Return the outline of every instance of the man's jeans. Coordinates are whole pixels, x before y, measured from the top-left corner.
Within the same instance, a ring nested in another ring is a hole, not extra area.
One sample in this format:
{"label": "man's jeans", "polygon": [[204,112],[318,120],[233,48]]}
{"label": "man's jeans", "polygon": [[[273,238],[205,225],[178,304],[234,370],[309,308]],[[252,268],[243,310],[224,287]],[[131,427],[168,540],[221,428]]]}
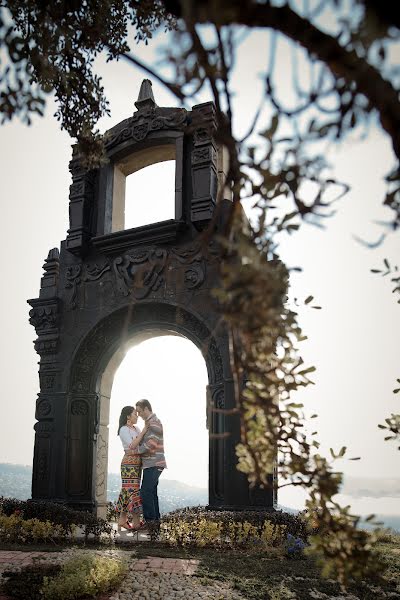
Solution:
{"label": "man's jeans", "polygon": [[163,469],[159,467],[151,467],[143,469],[143,475],[141,488],[140,492],[143,505],[143,512],[145,521],[150,521],[159,520],[160,518],[159,506],[157,490],[158,485],[158,481]]}

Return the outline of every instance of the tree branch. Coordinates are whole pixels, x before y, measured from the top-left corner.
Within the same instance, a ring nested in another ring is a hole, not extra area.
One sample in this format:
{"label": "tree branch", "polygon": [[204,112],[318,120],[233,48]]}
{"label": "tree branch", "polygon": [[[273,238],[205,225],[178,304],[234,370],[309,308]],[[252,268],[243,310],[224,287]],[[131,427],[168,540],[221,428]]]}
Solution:
{"label": "tree branch", "polygon": [[165,80],[156,72],[148,66],[129,53],[122,53],[121,57],[143,70],[153,78],[157,80],[164,86],[168,89],[180,100],[184,102],[186,98],[185,94],[182,92],[180,86]]}
{"label": "tree branch", "polygon": [[220,0],[216,2],[165,2],[167,9],[173,11],[178,3],[182,18],[192,23],[213,23],[219,26],[236,24],[256,28],[269,28],[280,32],[306,49],[309,54],[314,55],[326,64],[336,79],[343,77],[346,81],[355,83],[358,93],[362,94],[369,100],[370,106],[378,111],[382,128],[390,135],[396,156],[400,159],[400,112],[399,95],[390,82],[384,79],[378,71],[364,59],[359,57],[354,50],[348,50],[339,44],[338,40],[315,27],[311,22],[297,14],[287,5],[278,7],[246,0],[234,3],[229,0]]}

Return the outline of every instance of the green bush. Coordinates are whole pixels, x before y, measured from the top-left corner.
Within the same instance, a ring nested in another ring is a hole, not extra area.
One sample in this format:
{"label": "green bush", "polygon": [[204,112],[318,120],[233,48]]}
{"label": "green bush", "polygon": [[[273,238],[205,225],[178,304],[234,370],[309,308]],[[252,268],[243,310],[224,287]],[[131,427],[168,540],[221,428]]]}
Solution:
{"label": "green bush", "polygon": [[[286,538],[287,525],[270,521],[266,512],[260,513],[255,517],[254,513],[247,512],[237,513],[222,511],[210,512],[199,507],[194,509],[186,509],[175,511],[162,518],[159,534],[159,539],[169,544],[179,546],[214,547],[252,547],[258,549],[282,546]],[[250,514],[253,522],[246,520]]]}
{"label": "green bush", "polygon": [[120,561],[106,557],[96,556],[85,556],[72,559],[65,563],[60,572],[55,578],[45,577],[43,582],[42,595],[42,600],[74,600],[86,596],[90,596],[94,597],[98,594],[110,591],[117,586],[122,579],[126,571],[124,564]]}
{"label": "green bush", "polygon": [[400,534],[395,532],[392,528],[379,528],[374,531],[376,543],[383,544],[400,544]]}
{"label": "green bush", "polygon": [[65,535],[70,535],[76,526],[82,527],[86,536],[92,534],[98,538],[103,532],[109,535],[112,533],[112,525],[105,520],[97,517],[90,512],[74,510],[61,504],[49,502],[28,500],[23,501],[11,498],[0,497],[0,513],[9,516],[16,514],[20,516],[23,520],[37,519],[42,522],[50,522],[63,528]]}
{"label": "green bush", "polygon": [[116,522],[119,516],[119,514],[116,507],[116,503],[112,502],[108,502],[107,507],[106,518],[107,522]]}
{"label": "green bush", "polygon": [[305,541],[313,533],[307,520],[303,514],[292,514],[281,511],[268,511],[264,510],[240,511],[208,510],[207,508],[199,506],[180,509],[163,516],[161,521],[162,525],[172,522],[177,523],[191,523],[195,520],[199,520],[203,519],[217,523],[222,523],[223,531],[227,535],[230,527],[234,524],[242,524],[246,523],[256,527],[259,535],[260,535],[266,521],[272,525],[285,527],[285,534],[290,534]]}
{"label": "green bush", "polygon": [[40,543],[55,542],[65,538],[69,535],[62,526],[53,524],[49,521],[41,521],[35,518],[31,519],[23,519],[21,515],[16,513],[9,516],[0,513],[0,540],[5,542],[14,543]]}
{"label": "green bush", "polygon": [[43,584],[44,577],[50,578],[56,576],[62,568],[58,565],[34,565],[25,567],[20,571],[4,571],[3,576],[4,580],[1,586],[1,592],[12,598],[24,600],[42,600],[43,598],[41,591]]}

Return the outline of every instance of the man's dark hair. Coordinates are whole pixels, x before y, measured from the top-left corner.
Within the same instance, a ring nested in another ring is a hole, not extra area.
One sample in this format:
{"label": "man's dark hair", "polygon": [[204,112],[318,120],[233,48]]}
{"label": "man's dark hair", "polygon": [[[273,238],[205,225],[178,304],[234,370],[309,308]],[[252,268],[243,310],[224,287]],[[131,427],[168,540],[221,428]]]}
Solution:
{"label": "man's dark hair", "polygon": [[152,408],[150,402],[146,399],[141,399],[143,400],[139,400],[136,404],[136,407],[140,407],[142,409],[146,408],[151,411],[152,411]]}

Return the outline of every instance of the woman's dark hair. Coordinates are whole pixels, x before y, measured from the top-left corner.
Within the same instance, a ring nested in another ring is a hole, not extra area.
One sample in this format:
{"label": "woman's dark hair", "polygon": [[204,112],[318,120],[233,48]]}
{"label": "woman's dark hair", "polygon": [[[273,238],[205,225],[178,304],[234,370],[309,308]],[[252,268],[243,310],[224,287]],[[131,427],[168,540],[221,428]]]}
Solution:
{"label": "woman's dark hair", "polygon": [[121,413],[119,419],[119,423],[117,435],[119,435],[120,429],[122,426],[126,425],[127,421],[127,417],[136,409],[132,406],[126,406],[122,408]]}
{"label": "woman's dark hair", "polygon": [[152,408],[150,403],[149,400],[145,399],[141,399],[143,400],[139,400],[136,404],[136,407],[140,406],[139,407],[142,409],[146,408],[151,411],[152,411]]}

